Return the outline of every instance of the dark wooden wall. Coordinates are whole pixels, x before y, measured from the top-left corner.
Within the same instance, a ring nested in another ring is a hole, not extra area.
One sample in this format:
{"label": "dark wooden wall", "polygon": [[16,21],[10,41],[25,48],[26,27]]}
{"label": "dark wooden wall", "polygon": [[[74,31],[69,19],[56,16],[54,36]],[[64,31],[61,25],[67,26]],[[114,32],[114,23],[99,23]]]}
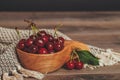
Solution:
{"label": "dark wooden wall", "polygon": [[120,10],[120,0],[0,0],[0,11],[113,11]]}

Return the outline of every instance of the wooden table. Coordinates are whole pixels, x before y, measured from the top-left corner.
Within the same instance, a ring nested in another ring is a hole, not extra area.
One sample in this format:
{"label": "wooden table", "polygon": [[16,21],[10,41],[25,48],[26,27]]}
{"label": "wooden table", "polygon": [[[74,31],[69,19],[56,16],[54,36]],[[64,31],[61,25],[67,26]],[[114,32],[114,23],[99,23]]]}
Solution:
{"label": "wooden table", "polygon": [[[27,19],[31,19],[41,28],[52,28],[56,25],[59,24],[63,24],[63,27],[59,30],[64,33],[74,40],[77,40],[85,43],[103,48],[111,48],[119,52],[120,52],[120,12],[0,12],[0,25],[4,27],[14,28],[15,27],[24,28],[28,25],[22,20]],[[46,75],[46,77],[42,80],[120,80],[120,64],[117,65],[104,67],[103,67],[93,70],[88,69],[76,70],[69,70],[61,69],[57,71]],[[25,79],[28,80],[34,80],[36,79],[28,78],[30,79]]]}

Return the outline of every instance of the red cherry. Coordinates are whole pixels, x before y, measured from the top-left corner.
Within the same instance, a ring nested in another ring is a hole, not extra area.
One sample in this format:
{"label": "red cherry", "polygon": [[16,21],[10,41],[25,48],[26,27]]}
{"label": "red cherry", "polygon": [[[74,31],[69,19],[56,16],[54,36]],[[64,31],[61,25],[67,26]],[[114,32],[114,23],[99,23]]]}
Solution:
{"label": "red cherry", "polygon": [[55,38],[53,41],[54,44],[59,43],[58,41],[59,40]]}
{"label": "red cherry", "polygon": [[32,45],[34,41],[33,40],[33,39],[28,38],[25,43],[25,44],[27,47]]}
{"label": "red cherry", "polygon": [[62,44],[64,44],[64,38],[62,37],[58,37],[58,41]]}
{"label": "red cherry", "polygon": [[48,42],[47,44],[46,42],[46,47],[48,51],[51,50],[55,49],[54,48],[54,44],[52,42]]}
{"label": "red cherry", "polygon": [[55,51],[53,50],[49,50],[48,53],[55,53]]}
{"label": "red cherry", "polygon": [[23,50],[25,48],[25,44],[23,43],[18,43],[17,48],[20,48],[18,49]]}
{"label": "red cherry", "polygon": [[54,43],[54,47],[55,51],[59,51],[63,49],[63,47],[59,42],[55,42],[57,43]]}
{"label": "red cherry", "polygon": [[46,48],[40,48],[38,52],[40,54],[48,54],[48,52]]}
{"label": "red cherry", "polygon": [[36,34],[39,36],[45,36],[46,34],[47,33],[43,30],[44,31],[40,31]]}
{"label": "red cherry", "polygon": [[78,61],[78,59],[75,59],[73,61],[75,65]]}
{"label": "red cherry", "polygon": [[34,35],[32,35],[28,38],[35,40],[36,38],[36,36]]}
{"label": "red cherry", "polygon": [[84,64],[82,63],[84,62],[79,61],[81,62],[77,61],[79,62],[76,62],[75,67],[77,69],[82,69]]}
{"label": "red cherry", "polygon": [[45,43],[49,42],[48,41],[48,37],[45,35],[46,36],[42,36],[41,38],[44,42]]}
{"label": "red cherry", "polygon": [[54,40],[53,36],[48,34],[47,37],[48,35],[48,40],[51,42],[55,41]]}
{"label": "red cherry", "polygon": [[25,43],[26,39],[22,39],[18,42],[21,43]]}
{"label": "red cherry", "polygon": [[29,47],[29,52],[32,53],[36,53],[38,51],[38,47],[35,45],[33,45]]}
{"label": "red cherry", "polygon": [[66,64],[66,68],[70,70],[74,69],[75,65],[74,66],[74,62],[70,61],[69,60]]}
{"label": "red cherry", "polygon": [[39,47],[43,47],[45,45],[43,40],[41,38],[37,38],[35,41],[35,45],[37,45]]}
{"label": "red cherry", "polygon": [[23,51],[30,53],[29,48],[27,47],[25,47]]}
{"label": "red cherry", "polygon": [[25,42],[26,40],[25,39],[21,39],[17,45],[17,49],[18,47],[21,51],[22,50],[25,48]]}

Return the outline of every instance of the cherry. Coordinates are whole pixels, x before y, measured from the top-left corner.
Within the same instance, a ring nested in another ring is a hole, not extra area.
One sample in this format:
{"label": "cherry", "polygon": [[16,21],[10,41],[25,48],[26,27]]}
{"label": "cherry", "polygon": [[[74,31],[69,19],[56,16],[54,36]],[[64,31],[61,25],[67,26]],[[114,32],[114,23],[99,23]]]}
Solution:
{"label": "cherry", "polygon": [[74,64],[75,64],[79,61],[76,59],[73,60]]}
{"label": "cherry", "polygon": [[22,50],[24,49],[25,45],[24,43],[18,43],[18,48]]}
{"label": "cherry", "polygon": [[59,43],[63,48],[64,44],[64,38],[60,37],[56,38],[58,39],[54,39],[54,43]]}
{"label": "cherry", "polygon": [[83,67],[83,62],[79,61],[75,63],[75,68],[78,69],[82,69]]}
{"label": "cherry", "polygon": [[26,47],[25,46],[24,51],[29,53],[30,51],[28,47]]}
{"label": "cherry", "polygon": [[58,41],[62,44],[64,44],[64,38],[62,37],[58,37]]}
{"label": "cherry", "polygon": [[29,47],[29,52],[32,53],[36,53],[38,51],[38,47],[35,45],[33,45]]}
{"label": "cherry", "polygon": [[28,38],[25,43],[25,44],[27,47],[32,45],[34,41],[34,40],[30,38]]}
{"label": "cherry", "polygon": [[58,39],[55,38],[53,41],[54,44],[59,43]]}
{"label": "cherry", "polygon": [[46,36],[42,36],[41,38],[44,42],[45,43],[49,42],[48,41],[48,37],[45,35]]}
{"label": "cherry", "polygon": [[22,39],[18,42],[21,43],[25,43],[26,39]]}
{"label": "cherry", "polygon": [[46,42],[46,47],[48,51],[51,50],[55,49],[54,48],[54,44],[52,42],[48,42],[47,44]]}
{"label": "cherry", "polygon": [[39,47],[43,47],[45,45],[43,40],[41,38],[37,38],[35,41],[35,45],[37,45]]}
{"label": "cherry", "polygon": [[66,68],[70,70],[74,69],[75,66],[73,61],[68,61],[66,64]]}
{"label": "cherry", "polygon": [[53,36],[48,34],[47,37],[48,35],[48,40],[51,42],[55,41],[54,40]]}
{"label": "cherry", "polygon": [[43,30],[44,31],[40,31],[36,34],[39,36],[45,36],[47,33]]}
{"label": "cherry", "polygon": [[59,42],[55,42],[57,43],[54,43],[54,47],[55,51],[59,51],[63,49],[63,47]]}
{"label": "cherry", "polygon": [[28,38],[35,40],[36,38],[36,36],[34,35],[32,35]]}
{"label": "cherry", "polygon": [[46,48],[40,48],[38,52],[40,54],[48,54],[48,52]]}
{"label": "cherry", "polygon": [[53,50],[49,50],[48,53],[55,53],[55,51]]}
{"label": "cherry", "polygon": [[26,40],[25,39],[21,39],[17,45],[17,49],[18,47],[21,51],[22,50],[25,48],[25,42]]}

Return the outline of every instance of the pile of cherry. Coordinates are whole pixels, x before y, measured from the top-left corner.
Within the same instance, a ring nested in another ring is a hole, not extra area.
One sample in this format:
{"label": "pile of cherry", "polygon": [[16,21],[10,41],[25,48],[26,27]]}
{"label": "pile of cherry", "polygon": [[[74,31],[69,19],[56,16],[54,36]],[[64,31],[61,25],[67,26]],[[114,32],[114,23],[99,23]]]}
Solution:
{"label": "pile of cherry", "polygon": [[38,31],[37,34],[33,35],[30,35],[28,39],[21,39],[17,45],[17,48],[21,50],[29,53],[40,54],[47,54],[54,53],[60,51],[64,48],[64,38],[63,37],[59,37],[55,38],[51,35],[46,33],[43,29],[42,31]]}
{"label": "pile of cherry", "polygon": [[[79,70],[82,69],[84,67],[84,63],[82,61],[81,62],[79,57],[76,51],[74,50],[72,52],[70,57],[71,57],[70,60],[64,66],[67,69],[72,70],[72,69],[77,69]],[[76,58],[74,58],[76,56]],[[74,55],[76,55],[74,56]]]}
{"label": "pile of cherry", "polygon": [[[33,54],[48,54],[55,53],[62,50],[64,47],[64,38],[62,37],[58,37],[57,33],[56,32],[58,27],[55,28],[54,38],[52,35],[51,35],[47,33],[43,30],[41,31],[37,31],[36,33],[35,29],[36,29],[38,30],[34,23],[31,23],[32,30],[34,34],[29,36],[28,39],[22,39],[18,42],[17,47],[19,49],[28,53]],[[82,63],[84,62],[81,62],[78,55],[74,49],[72,53],[71,52],[71,57],[69,61],[66,63],[65,64],[66,69],[72,70],[73,69],[82,69],[84,64]],[[16,31],[20,38],[20,34],[18,30],[17,29],[16,27]],[[77,58],[74,59],[74,55],[78,56],[77,57]],[[30,23],[29,21],[26,22]]]}

